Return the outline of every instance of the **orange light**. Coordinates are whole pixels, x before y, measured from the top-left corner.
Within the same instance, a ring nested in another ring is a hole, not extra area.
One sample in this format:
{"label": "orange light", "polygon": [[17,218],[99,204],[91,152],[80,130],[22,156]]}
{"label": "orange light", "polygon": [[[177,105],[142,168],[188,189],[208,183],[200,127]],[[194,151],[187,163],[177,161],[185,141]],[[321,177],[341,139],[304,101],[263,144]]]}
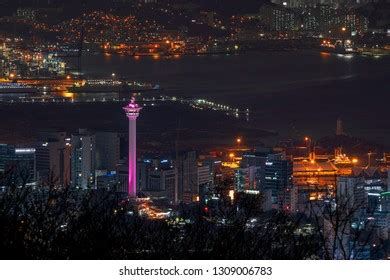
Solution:
{"label": "orange light", "polygon": [[73,101],[74,95],[74,94],[70,92],[65,92],[61,94],[62,97],[72,99]]}
{"label": "orange light", "polygon": [[229,196],[232,201],[234,200],[234,194],[235,194],[234,190],[230,190],[229,192]]}
{"label": "orange light", "polygon": [[12,73],[8,76],[12,79],[15,77],[15,74]]}
{"label": "orange light", "polygon": [[70,75],[67,75],[66,79],[69,79],[67,80],[71,79],[71,76]]}
{"label": "orange light", "polygon": [[168,40],[166,40],[166,44],[170,44],[170,41]]}
{"label": "orange light", "polygon": [[353,158],[352,161],[353,165],[354,164],[358,163],[358,159],[357,158]]}
{"label": "orange light", "polygon": [[240,144],[242,140],[240,139],[242,138],[237,138],[236,141],[239,145]]}
{"label": "orange light", "polygon": [[305,137],[304,139],[305,141],[309,141],[310,140],[309,137]]}
{"label": "orange light", "polygon": [[234,158],[235,154],[234,153],[230,153],[229,156],[230,158]]}

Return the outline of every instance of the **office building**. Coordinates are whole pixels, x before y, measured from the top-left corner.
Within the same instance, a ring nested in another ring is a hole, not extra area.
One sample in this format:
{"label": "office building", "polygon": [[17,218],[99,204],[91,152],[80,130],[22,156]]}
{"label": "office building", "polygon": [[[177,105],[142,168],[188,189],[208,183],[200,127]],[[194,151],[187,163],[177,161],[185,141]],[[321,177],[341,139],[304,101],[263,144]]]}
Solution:
{"label": "office building", "polygon": [[51,185],[68,186],[70,183],[70,168],[71,152],[70,139],[67,138],[65,132],[48,131],[41,131],[38,136],[38,142],[36,148],[37,171],[39,175],[39,180],[42,185]]}
{"label": "office building", "polygon": [[261,185],[261,179],[259,175],[260,173],[261,175],[261,167],[255,166],[250,166],[248,167],[240,168],[236,170],[235,179],[235,187],[237,191],[259,190]]}
{"label": "office building", "polygon": [[177,169],[178,183],[177,181],[178,187],[178,191],[177,195],[177,200],[185,203],[189,203],[195,201],[199,193],[198,174],[198,168],[197,155],[195,151],[188,152],[180,152],[175,162],[175,168]]}
{"label": "office building", "polygon": [[115,171],[120,159],[120,138],[118,133],[112,132],[95,132],[96,146],[96,157],[95,155],[96,163],[96,170],[102,170]]}
{"label": "office building", "polygon": [[273,4],[265,4],[260,7],[259,13],[259,17],[261,21],[268,30],[265,31],[274,31],[278,32],[285,31],[293,31],[297,29],[297,18],[293,10],[289,9],[284,6],[281,6]]}
{"label": "office building", "polygon": [[5,144],[0,144],[0,174],[2,174],[6,184],[9,185],[23,186],[27,184],[35,183],[37,178],[36,171],[36,152],[35,148],[18,148],[14,146]]}
{"label": "office building", "polygon": [[279,154],[269,154],[265,163],[264,175],[264,179],[261,188],[261,190],[270,194],[271,203],[272,209],[280,209],[283,207],[283,203],[286,191],[289,192],[291,191],[293,184],[293,164],[291,160],[287,159],[284,154],[279,153]]}
{"label": "office building", "polygon": [[94,186],[95,172],[95,136],[86,130],[84,129],[80,129],[78,134],[72,135],[71,140],[72,151],[71,162],[71,181],[72,187],[82,188],[85,189]]}
{"label": "office building", "polygon": [[95,172],[95,188],[98,189],[104,189],[112,191],[117,191],[118,179],[117,175],[115,171],[111,171],[107,172],[107,171],[100,170]]}

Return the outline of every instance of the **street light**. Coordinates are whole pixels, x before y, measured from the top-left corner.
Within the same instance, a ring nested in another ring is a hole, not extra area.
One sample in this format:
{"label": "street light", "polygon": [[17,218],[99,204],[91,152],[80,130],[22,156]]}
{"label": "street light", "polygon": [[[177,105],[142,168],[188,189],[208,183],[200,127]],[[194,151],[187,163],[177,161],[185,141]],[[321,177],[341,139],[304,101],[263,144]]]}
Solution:
{"label": "street light", "polygon": [[342,29],[341,29],[343,34],[342,35],[342,42],[344,49],[345,47],[345,34],[347,29],[345,28],[347,27],[342,27]]}

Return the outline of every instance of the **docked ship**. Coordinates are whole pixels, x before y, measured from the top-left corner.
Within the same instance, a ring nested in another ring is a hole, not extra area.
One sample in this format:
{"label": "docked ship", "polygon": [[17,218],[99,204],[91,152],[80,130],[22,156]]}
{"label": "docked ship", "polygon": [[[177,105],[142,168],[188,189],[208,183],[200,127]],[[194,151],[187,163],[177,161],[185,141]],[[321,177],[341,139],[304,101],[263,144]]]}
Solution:
{"label": "docked ship", "polygon": [[333,42],[324,40],[321,45],[320,48],[322,52],[332,53],[337,54],[353,54],[358,53],[358,50],[355,48],[350,40],[337,40],[334,44]]}
{"label": "docked ship", "polygon": [[104,80],[101,79],[97,80],[84,80],[80,82],[76,82],[73,86],[67,88],[69,92],[76,93],[94,93],[117,92],[122,93],[138,91],[137,92],[143,91],[158,90],[161,88],[157,85],[147,84],[142,83],[125,81],[115,80]]}
{"label": "docked ship", "polygon": [[1,83],[0,84],[0,94],[34,94],[38,92],[37,88],[26,85],[21,83],[9,82],[3,82]]}

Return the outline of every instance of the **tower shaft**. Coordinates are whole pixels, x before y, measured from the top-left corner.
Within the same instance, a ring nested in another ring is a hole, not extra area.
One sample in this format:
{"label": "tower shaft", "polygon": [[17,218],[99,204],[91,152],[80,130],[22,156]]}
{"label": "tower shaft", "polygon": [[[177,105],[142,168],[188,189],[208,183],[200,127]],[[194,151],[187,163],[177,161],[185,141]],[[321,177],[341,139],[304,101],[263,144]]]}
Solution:
{"label": "tower shaft", "polygon": [[136,163],[137,158],[136,153],[136,119],[134,118],[129,118],[129,138],[128,169],[128,195],[132,197],[135,197],[137,192]]}

